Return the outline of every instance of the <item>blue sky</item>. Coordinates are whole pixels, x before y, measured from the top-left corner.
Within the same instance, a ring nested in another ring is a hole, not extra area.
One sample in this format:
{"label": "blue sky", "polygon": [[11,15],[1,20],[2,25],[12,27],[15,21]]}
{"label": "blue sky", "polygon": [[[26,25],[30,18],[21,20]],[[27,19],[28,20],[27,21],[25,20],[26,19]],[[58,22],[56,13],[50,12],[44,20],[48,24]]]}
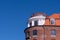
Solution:
{"label": "blue sky", "polygon": [[38,12],[44,12],[48,15],[51,15],[53,13],[60,13],[60,1],[58,0],[0,0],[0,40],[25,40],[24,30],[27,26],[26,27],[26,23],[28,19],[33,13]]}

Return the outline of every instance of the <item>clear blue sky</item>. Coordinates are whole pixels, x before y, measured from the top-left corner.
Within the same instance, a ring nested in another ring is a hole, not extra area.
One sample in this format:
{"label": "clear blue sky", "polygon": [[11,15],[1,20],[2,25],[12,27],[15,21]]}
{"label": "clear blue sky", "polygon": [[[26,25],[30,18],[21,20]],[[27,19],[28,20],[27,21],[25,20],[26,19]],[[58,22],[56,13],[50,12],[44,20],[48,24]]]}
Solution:
{"label": "clear blue sky", "polygon": [[25,40],[24,30],[27,26],[26,25],[27,20],[31,15],[32,14],[36,12],[44,12],[48,15],[51,15],[53,13],[59,13],[60,11],[60,1],[58,0],[0,0],[0,40]]}

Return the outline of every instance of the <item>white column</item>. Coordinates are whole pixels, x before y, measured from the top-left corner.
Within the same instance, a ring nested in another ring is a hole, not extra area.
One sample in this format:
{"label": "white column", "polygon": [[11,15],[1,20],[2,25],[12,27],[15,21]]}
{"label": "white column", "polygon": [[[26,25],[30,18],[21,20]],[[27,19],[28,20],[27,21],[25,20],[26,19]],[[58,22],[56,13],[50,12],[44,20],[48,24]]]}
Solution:
{"label": "white column", "polygon": [[41,22],[39,18],[38,23],[38,25],[41,25]]}
{"label": "white column", "polygon": [[30,24],[28,22],[28,27],[30,27]]}
{"label": "white column", "polygon": [[34,26],[34,21],[32,19],[32,26]]}

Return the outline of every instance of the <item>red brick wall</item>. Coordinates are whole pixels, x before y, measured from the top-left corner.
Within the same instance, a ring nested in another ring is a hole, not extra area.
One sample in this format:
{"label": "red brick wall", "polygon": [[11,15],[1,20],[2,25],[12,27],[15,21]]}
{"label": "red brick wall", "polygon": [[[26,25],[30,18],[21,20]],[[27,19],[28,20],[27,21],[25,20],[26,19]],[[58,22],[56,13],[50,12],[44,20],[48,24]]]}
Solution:
{"label": "red brick wall", "polygon": [[[45,40],[51,40],[55,39],[56,40],[60,40],[60,28],[58,27],[48,27],[42,28],[44,27],[32,27],[30,28],[29,28],[24,32],[28,33],[26,32],[30,31],[30,39],[29,40],[37,39],[38,40],[44,40],[44,36],[43,38],[44,34],[45,34]],[[56,30],[56,37],[51,37],[50,30],[51,30],[54,29]],[[32,35],[33,30],[37,30],[38,32],[36,37],[33,37],[33,33]],[[45,30],[45,33],[44,32]]]}

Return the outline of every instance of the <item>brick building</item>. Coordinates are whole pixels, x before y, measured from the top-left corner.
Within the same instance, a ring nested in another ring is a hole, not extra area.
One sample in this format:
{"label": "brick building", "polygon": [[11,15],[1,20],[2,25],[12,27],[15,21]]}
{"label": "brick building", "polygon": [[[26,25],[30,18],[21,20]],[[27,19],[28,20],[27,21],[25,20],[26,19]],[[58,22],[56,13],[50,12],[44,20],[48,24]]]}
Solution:
{"label": "brick building", "polygon": [[27,22],[28,27],[24,30],[25,34],[26,38],[25,36],[26,40],[60,40],[60,14],[59,13],[55,13],[49,16],[48,17],[45,13],[39,12],[38,13],[34,13],[28,20],[28,24]]}

